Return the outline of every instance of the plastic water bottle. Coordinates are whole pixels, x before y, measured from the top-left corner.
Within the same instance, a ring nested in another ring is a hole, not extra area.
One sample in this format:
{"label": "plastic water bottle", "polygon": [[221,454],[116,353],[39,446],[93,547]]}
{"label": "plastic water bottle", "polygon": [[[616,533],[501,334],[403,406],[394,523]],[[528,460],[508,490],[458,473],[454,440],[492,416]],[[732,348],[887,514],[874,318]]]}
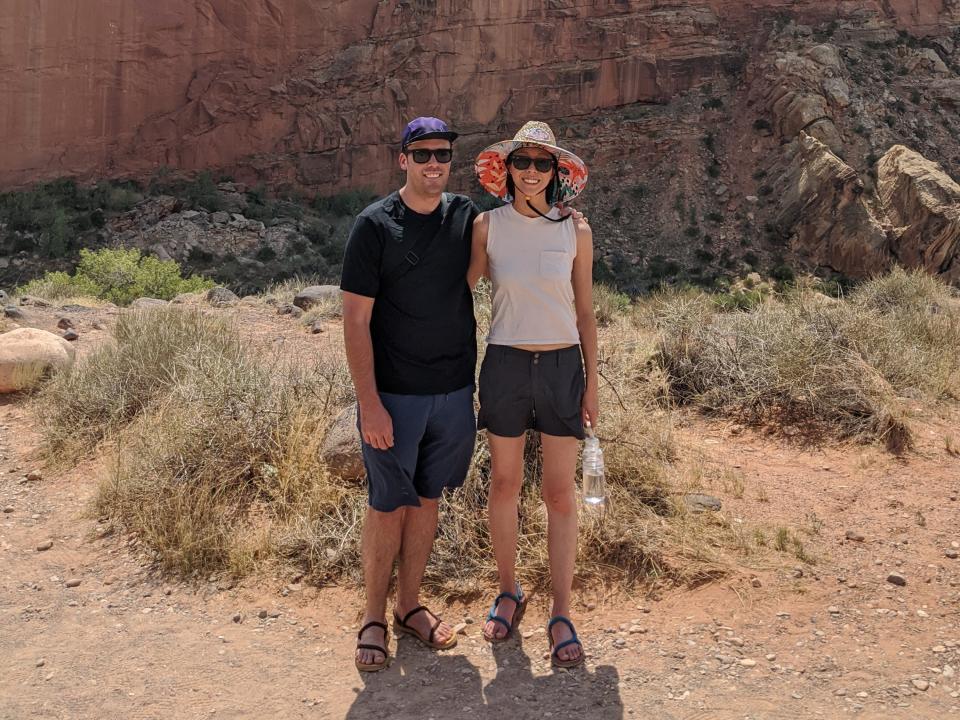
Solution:
{"label": "plastic water bottle", "polygon": [[606,506],[605,480],[603,454],[599,444],[599,440],[593,433],[591,428],[588,424],[586,429],[587,435],[582,456],[582,495],[585,505],[589,508],[600,510],[604,510]]}

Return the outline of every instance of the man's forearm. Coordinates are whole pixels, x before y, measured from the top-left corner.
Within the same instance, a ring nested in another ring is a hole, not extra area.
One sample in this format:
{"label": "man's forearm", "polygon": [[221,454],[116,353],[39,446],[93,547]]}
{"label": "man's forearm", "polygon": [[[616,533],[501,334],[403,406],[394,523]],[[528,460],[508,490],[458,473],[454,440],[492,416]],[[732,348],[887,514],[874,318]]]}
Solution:
{"label": "man's forearm", "polygon": [[359,404],[363,406],[379,400],[375,379],[373,350],[369,324],[345,322],[344,327],[344,340],[348,364]]}

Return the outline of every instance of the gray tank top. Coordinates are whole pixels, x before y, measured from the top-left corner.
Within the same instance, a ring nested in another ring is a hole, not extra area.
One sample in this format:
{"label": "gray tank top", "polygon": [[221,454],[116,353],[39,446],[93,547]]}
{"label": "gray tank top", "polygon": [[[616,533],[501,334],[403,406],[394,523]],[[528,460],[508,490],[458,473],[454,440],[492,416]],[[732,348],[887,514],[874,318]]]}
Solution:
{"label": "gray tank top", "polygon": [[[539,217],[529,218],[519,213],[512,205],[508,204],[488,212],[489,222],[486,251],[489,259],[489,274],[493,285],[491,326],[487,342],[494,345],[576,344],[580,342],[576,321],[572,275],[573,262],[576,255],[576,233],[574,220],[554,223]],[[559,217],[559,211],[554,208],[547,214],[551,217]]]}

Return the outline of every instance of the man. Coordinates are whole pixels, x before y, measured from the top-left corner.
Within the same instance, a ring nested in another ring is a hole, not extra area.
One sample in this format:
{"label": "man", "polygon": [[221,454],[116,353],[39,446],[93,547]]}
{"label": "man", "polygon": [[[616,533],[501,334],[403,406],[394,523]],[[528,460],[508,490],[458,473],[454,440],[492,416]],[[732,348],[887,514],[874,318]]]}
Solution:
{"label": "man", "polygon": [[358,422],[368,483],[368,506],[361,539],[366,604],[354,662],[361,671],[377,671],[387,665],[386,601],[394,560],[399,559],[394,625],[401,632],[412,634],[429,647],[445,650],[457,643],[452,627],[418,603],[419,588],[436,533],[439,499],[444,489],[462,486],[471,460],[476,433],[473,398],[476,346],[472,296],[465,279],[471,252],[472,224],[478,210],[466,196],[445,194],[456,134],[437,118],[421,117],[410,122],[403,132],[398,162],[407,179],[401,189],[367,207],[357,218],[346,247],[342,277],[345,347],[359,405]]}

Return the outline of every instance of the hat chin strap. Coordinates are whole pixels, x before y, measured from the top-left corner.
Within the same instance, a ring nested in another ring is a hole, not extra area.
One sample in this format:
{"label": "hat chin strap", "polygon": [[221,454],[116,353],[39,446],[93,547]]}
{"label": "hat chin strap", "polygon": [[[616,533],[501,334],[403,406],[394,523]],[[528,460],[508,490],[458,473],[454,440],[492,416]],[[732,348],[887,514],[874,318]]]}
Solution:
{"label": "hat chin strap", "polygon": [[[529,208],[533,210],[539,216],[552,222],[562,222],[566,220],[566,216],[558,219],[552,218],[547,215],[543,213],[531,203],[531,197],[528,195],[524,195],[525,200]],[[545,192],[545,189],[538,192],[537,195]]]}

